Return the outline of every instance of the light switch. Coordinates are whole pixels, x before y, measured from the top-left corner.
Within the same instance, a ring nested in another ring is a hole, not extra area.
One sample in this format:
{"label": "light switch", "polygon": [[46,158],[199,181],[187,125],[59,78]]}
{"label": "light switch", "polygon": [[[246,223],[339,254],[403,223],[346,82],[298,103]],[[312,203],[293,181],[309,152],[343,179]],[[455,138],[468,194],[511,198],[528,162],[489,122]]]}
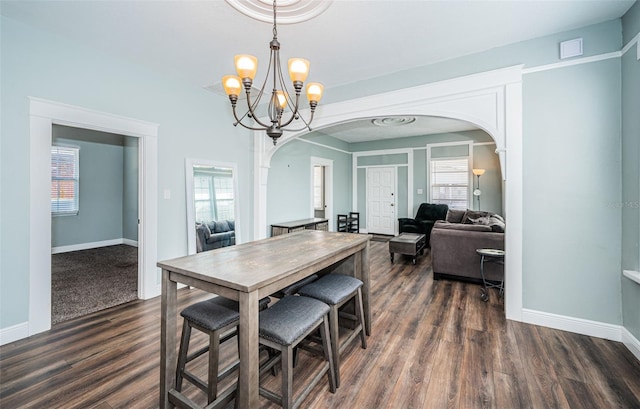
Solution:
{"label": "light switch", "polygon": [[423,194],[423,189],[417,189],[417,194]]}
{"label": "light switch", "polygon": [[165,189],[164,192],[164,199],[170,199],[171,197],[171,190],[169,189]]}

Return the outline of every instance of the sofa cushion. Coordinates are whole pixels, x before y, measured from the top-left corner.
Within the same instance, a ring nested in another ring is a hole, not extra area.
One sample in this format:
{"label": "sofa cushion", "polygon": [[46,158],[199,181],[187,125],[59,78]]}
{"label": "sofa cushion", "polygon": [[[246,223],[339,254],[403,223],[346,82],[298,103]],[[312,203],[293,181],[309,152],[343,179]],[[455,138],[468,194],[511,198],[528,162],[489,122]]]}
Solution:
{"label": "sofa cushion", "polygon": [[235,230],[235,221],[233,220],[227,220],[227,224],[228,224],[230,230]]}
{"label": "sofa cushion", "polygon": [[222,220],[224,221],[219,221],[215,222],[215,233],[220,233],[230,231],[229,225],[228,225],[227,221],[226,221]]}
{"label": "sofa cushion", "polygon": [[447,215],[445,220],[448,222],[455,223],[462,223],[463,218],[466,212],[467,211],[463,210],[448,209]]}
{"label": "sofa cushion", "polygon": [[455,230],[466,231],[473,231],[490,232],[492,231],[491,227],[487,225],[475,224],[468,224],[454,223],[439,221],[435,224],[434,228],[438,228]]}

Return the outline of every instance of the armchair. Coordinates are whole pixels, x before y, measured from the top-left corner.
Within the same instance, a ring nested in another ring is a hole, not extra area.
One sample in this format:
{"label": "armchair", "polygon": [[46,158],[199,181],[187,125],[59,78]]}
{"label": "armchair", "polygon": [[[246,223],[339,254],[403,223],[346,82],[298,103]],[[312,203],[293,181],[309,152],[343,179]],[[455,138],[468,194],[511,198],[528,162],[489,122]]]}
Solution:
{"label": "armchair", "polygon": [[445,220],[448,210],[448,204],[439,204],[421,203],[417,212],[415,218],[398,218],[399,228],[399,233],[418,233],[426,235],[426,246],[430,248],[430,235],[436,220]]}

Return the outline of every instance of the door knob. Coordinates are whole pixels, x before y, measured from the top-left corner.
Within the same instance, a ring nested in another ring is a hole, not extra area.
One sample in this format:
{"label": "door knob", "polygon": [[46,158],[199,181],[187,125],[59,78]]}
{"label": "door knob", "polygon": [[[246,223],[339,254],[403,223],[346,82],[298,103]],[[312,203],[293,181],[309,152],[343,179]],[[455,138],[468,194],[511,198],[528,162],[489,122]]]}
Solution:
{"label": "door knob", "polygon": [[393,207],[395,205],[392,203],[389,205]]}

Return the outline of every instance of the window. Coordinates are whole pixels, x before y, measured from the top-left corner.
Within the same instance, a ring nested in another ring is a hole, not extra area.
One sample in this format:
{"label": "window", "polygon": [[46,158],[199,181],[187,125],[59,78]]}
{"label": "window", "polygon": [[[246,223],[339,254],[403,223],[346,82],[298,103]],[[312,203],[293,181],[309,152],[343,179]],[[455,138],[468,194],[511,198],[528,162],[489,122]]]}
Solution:
{"label": "window", "polygon": [[234,203],[233,180],[231,171],[219,168],[210,168],[206,170],[203,169],[194,171],[194,196],[196,219],[198,221],[206,222],[216,220],[234,220]]}
{"label": "window", "polygon": [[51,151],[51,211],[52,215],[77,215],[79,211],[79,148],[74,147],[52,146]]}
{"label": "window", "polygon": [[460,158],[432,158],[430,162],[430,198],[431,203],[448,204],[451,209],[465,209],[468,207],[469,189],[469,160],[467,156]]}

